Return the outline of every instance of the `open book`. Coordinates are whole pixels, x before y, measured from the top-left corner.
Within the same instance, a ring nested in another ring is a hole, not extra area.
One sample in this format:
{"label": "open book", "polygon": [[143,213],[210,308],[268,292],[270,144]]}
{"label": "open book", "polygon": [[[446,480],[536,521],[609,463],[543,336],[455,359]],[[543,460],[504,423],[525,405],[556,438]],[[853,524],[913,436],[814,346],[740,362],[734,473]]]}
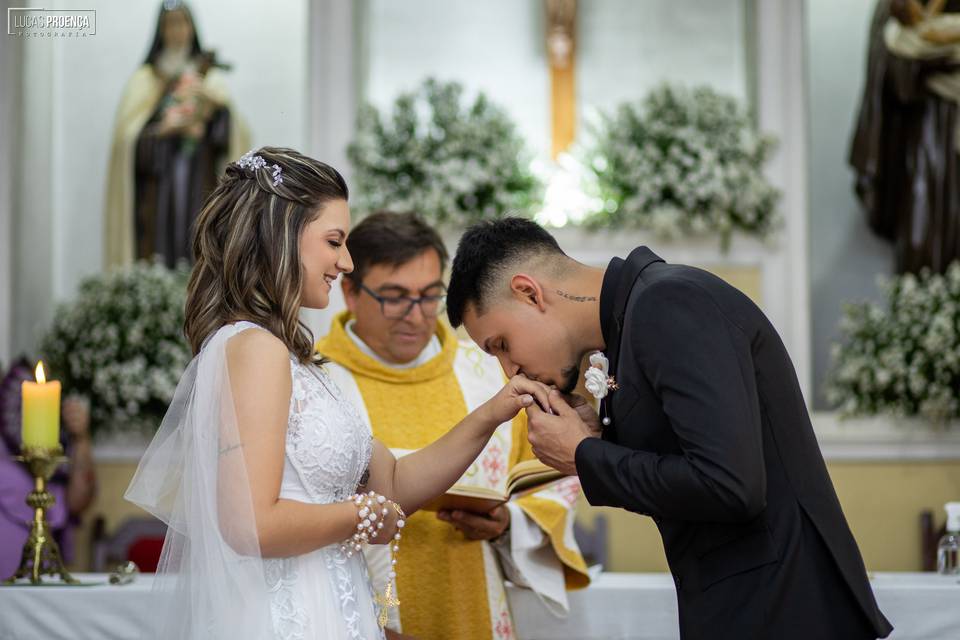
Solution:
{"label": "open book", "polygon": [[516,495],[524,495],[538,491],[550,484],[567,476],[535,459],[520,462],[512,467],[498,487],[478,486],[466,481],[466,476],[444,494],[425,505],[422,509],[428,511],[451,510],[456,509],[479,513],[486,513]]}

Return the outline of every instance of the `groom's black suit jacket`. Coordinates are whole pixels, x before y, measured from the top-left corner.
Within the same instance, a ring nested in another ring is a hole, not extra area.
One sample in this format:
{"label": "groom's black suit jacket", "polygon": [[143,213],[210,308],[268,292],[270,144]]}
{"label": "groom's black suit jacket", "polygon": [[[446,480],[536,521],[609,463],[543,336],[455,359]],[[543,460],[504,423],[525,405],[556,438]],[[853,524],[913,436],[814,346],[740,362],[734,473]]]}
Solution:
{"label": "groom's black suit jacket", "polygon": [[576,449],[576,464],[585,496],[592,505],[614,506],[653,517],[659,529],[677,589],[681,636],[686,640],[727,638],[734,640],[809,638],[855,640],[887,636],[892,628],[877,607],[856,542],[847,525],[816,440],[792,363],[778,334],[763,313],[745,295],[715,276],[691,267],[667,264],[645,247],[639,247],[625,261],[615,257],[604,276],[600,302],[601,322],[611,368],[619,387],[604,400],[600,411],[611,419],[601,438],[587,438]]}

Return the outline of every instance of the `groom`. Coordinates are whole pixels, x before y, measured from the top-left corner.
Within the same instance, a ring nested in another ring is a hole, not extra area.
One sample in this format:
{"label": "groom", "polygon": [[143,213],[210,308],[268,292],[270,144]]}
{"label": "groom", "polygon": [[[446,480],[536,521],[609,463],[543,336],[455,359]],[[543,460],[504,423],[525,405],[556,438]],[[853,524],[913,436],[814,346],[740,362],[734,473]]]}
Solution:
{"label": "groom", "polygon": [[507,375],[520,373],[569,393],[579,381],[579,364],[585,355],[601,349],[609,360],[610,392],[601,402],[602,424],[571,408],[559,392],[551,394],[551,407],[529,409],[529,440],[542,461],[567,473],[579,475],[584,494],[592,505],[614,506],[652,517],[658,526],[677,589],[681,638],[742,640],[807,638],[853,640],[887,637],[892,628],[877,607],[856,542],[850,532],[821,456],[791,361],[773,325],[745,295],[709,273],[681,265],[668,265],[645,246],[635,249],[626,260],[614,258],[605,269],[586,267],[565,255],[551,235],[532,222],[515,218],[478,224],[464,233],[453,264],[447,299],[449,320],[455,328],[462,324],[477,344],[498,358]]}

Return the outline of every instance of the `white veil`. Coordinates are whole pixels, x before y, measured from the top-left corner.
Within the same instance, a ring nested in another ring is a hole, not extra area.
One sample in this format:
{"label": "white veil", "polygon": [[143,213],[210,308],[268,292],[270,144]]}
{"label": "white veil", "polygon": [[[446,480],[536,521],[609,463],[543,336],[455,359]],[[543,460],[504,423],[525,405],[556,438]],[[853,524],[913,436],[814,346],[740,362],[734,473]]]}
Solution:
{"label": "white veil", "polygon": [[226,325],[214,334],[188,366],[177,387],[174,398],[160,428],[143,457],[124,497],[169,524],[154,587],[154,605],[148,616],[147,638],[222,638],[233,640],[270,638],[273,634],[268,592],[255,523],[250,487],[241,448],[226,364],[225,348],[227,340],[240,330]]}

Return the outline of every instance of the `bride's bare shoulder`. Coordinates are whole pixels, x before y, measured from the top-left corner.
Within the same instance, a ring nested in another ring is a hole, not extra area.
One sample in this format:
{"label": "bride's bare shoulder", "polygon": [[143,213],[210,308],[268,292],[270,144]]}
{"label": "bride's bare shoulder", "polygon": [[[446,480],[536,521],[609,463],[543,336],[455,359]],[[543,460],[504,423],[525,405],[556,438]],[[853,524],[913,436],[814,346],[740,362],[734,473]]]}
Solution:
{"label": "bride's bare shoulder", "polygon": [[228,340],[226,344],[226,354],[230,370],[253,368],[270,369],[281,366],[286,367],[289,361],[289,352],[285,344],[278,338],[267,330],[257,327],[250,327],[242,330]]}

